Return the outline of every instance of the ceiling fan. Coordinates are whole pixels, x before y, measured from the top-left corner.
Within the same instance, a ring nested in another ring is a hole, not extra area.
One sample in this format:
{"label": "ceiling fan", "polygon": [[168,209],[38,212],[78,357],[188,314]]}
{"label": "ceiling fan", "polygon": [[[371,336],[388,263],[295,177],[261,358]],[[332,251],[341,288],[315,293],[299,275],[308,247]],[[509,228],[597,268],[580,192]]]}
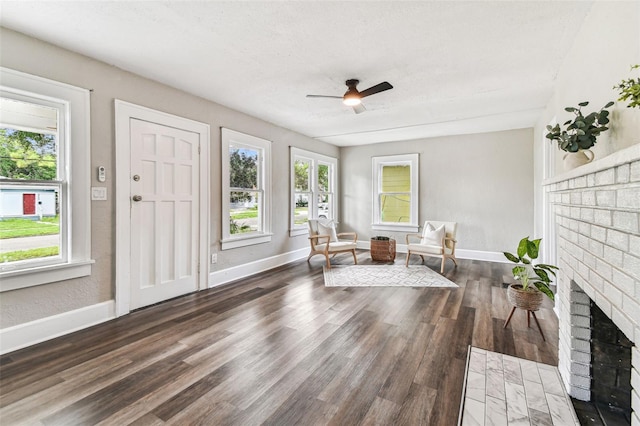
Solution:
{"label": "ceiling fan", "polygon": [[356,79],[350,79],[345,82],[348,88],[348,89],[343,96],[317,95],[305,95],[309,98],[333,98],[342,99],[344,104],[348,106],[353,106],[354,112],[358,114],[367,110],[362,104],[361,101],[362,98],[394,88],[391,84],[387,82],[380,83],[362,91],[358,91],[356,87],[360,81]]}

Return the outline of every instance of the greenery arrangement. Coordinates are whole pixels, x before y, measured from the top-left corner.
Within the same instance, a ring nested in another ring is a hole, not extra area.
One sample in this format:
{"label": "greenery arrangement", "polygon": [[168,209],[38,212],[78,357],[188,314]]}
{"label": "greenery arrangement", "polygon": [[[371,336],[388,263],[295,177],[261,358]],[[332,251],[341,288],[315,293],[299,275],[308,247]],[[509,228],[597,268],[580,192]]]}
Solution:
{"label": "greenery arrangement", "polygon": [[[614,89],[618,89],[620,96],[618,99],[620,101],[630,101],[627,107],[631,108],[634,107],[640,108],[640,78],[635,79],[629,78],[621,81],[621,83],[613,87]],[[631,67],[631,71],[632,70],[640,68],[640,63]]]}
{"label": "greenery arrangement", "polygon": [[[525,237],[520,241],[515,255],[508,252],[502,252],[507,259],[517,264],[512,270],[514,277],[521,283],[523,291],[533,291],[531,286],[533,286],[546,295],[552,300],[554,300],[554,295],[550,288],[551,276],[555,276],[554,270],[559,269],[555,266],[546,264],[534,264],[533,261],[538,258],[541,239],[529,240],[529,237]],[[535,275],[531,276],[532,271]]]}
{"label": "greenery arrangement", "polygon": [[565,111],[575,113],[575,118],[567,121],[562,125],[567,127],[563,130],[559,124],[546,126],[548,132],[545,137],[551,141],[557,141],[560,149],[567,152],[577,152],[580,150],[588,149],[595,145],[597,137],[603,132],[608,130],[607,124],[609,123],[609,112],[605,109],[612,106],[614,102],[609,102],[600,110],[589,114],[585,116],[582,113],[581,108],[586,106],[590,103],[586,101],[578,104],[578,108],[572,107],[566,107]]}
{"label": "greenery arrangement", "polygon": [[389,237],[383,236],[375,236],[371,238],[371,240],[382,241],[389,241],[390,239]]}
{"label": "greenery arrangement", "polygon": [[29,132],[5,128],[0,128],[0,176],[8,178],[17,179],[49,180],[56,179],[57,169],[56,137],[52,135]]}

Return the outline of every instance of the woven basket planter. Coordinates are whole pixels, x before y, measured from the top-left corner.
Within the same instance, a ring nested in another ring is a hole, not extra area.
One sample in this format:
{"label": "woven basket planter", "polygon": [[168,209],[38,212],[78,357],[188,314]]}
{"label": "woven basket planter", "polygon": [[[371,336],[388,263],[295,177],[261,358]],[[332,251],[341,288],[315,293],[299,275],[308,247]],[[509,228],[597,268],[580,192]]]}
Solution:
{"label": "woven basket planter", "polygon": [[394,262],[396,255],[396,241],[393,239],[386,240],[382,240],[370,239],[370,253],[372,260],[376,261],[385,262]]}
{"label": "woven basket planter", "polygon": [[510,303],[520,309],[531,311],[537,311],[542,303],[544,294],[533,287],[526,291],[522,290],[522,285],[518,284],[511,284],[508,288],[507,293],[507,297]]}

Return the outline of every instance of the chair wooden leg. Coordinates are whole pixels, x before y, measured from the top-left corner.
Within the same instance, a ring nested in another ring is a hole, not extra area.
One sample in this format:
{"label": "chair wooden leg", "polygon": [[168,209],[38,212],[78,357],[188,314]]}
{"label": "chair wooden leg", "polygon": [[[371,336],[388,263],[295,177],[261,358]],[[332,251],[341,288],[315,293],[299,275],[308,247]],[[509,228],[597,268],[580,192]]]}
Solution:
{"label": "chair wooden leg", "polygon": [[406,257],[406,259],[405,266],[408,267],[410,255],[411,255],[411,252],[408,251]]}
{"label": "chair wooden leg", "polygon": [[516,309],[516,307],[514,306],[511,311],[503,327],[503,329],[506,328],[510,321]]}
{"label": "chair wooden leg", "polygon": [[331,269],[331,265],[329,256],[328,255],[324,256],[326,257],[326,263],[327,269]]}
{"label": "chair wooden leg", "polygon": [[541,335],[543,339],[543,341],[547,341],[546,340],[544,336],[543,332],[539,323],[536,316],[534,311],[530,311],[533,316],[534,319],[537,325]]}
{"label": "chair wooden leg", "polygon": [[440,273],[443,274],[444,272],[444,268],[446,259],[447,258],[443,256],[441,264],[441,269]]}
{"label": "chair wooden leg", "polygon": [[356,249],[352,250],[352,254],[354,259],[354,264],[357,264],[357,258],[355,250]]}

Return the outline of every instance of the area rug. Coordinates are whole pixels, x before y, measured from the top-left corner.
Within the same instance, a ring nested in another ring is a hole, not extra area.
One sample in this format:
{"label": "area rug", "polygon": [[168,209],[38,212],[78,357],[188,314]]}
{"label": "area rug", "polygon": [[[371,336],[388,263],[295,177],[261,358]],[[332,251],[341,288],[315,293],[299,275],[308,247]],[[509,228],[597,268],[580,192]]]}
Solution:
{"label": "area rug", "polygon": [[330,269],[324,268],[325,287],[359,287],[380,286],[403,287],[458,287],[457,285],[443,276],[424,265],[411,265],[408,267],[401,265],[352,265],[346,266],[336,265]]}

